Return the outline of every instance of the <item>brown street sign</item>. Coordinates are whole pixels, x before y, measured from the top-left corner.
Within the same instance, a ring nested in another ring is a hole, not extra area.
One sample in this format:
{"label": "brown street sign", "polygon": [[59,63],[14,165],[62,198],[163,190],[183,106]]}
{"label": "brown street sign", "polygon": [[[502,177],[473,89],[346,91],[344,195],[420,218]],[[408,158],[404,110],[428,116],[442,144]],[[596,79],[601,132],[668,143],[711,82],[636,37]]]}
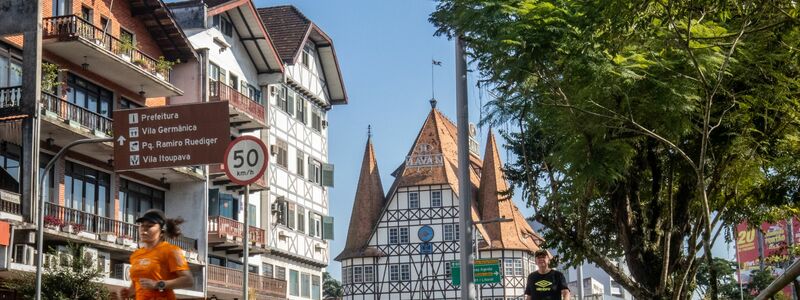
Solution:
{"label": "brown street sign", "polygon": [[230,142],[228,107],[227,101],[142,108],[114,111],[113,131],[114,135],[114,165],[116,171],[185,166],[222,163],[226,149]]}

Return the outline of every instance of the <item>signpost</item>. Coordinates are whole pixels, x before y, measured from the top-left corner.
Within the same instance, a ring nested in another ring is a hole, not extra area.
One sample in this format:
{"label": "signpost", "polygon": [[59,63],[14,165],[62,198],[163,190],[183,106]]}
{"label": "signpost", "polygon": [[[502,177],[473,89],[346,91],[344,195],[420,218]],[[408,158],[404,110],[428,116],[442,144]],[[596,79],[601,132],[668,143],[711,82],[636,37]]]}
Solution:
{"label": "signpost", "polygon": [[[500,271],[500,259],[479,259],[474,261],[474,284],[485,284],[500,283],[502,279],[502,275]],[[458,286],[461,282],[460,278],[461,270],[458,259],[451,262],[451,276],[452,284]]]}
{"label": "signpost", "polygon": [[260,139],[250,136],[241,136],[230,143],[225,151],[224,160],[224,165],[225,173],[232,182],[244,186],[244,211],[243,230],[244,234],[243,265],[243,295],[242,299],[251,299],[248,295],[248,286],[249,272],[248,268],[249,250],[249,227],[248,220],[249,194],[250,192],[249,185],[263,176],[268,162],[268,152],[266,147]]}
{"label": "signpost", "polygon": [[224,152],[229,143],[230,131],[227,102],[208,102],[193,104],[140,108],[115,111],[113,123],[114,141],[114,165],[116,171],[222,163]]}

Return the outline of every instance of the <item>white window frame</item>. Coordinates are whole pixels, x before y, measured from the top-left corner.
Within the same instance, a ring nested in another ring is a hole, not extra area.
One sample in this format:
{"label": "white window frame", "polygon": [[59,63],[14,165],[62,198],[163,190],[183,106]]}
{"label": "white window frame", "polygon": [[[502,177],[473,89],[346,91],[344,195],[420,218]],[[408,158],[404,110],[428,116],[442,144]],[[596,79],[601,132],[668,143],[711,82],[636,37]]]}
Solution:
{"label": "white window frame", "polygon": [[400,267],[400,280],[403,281],[410,281],[411,279],[411,269],[409,264],[401,264]]}
{"label": "white window frame", "polygon": [[390,281],[399,281],[400,279],[400,266],[397,264],[391,264],[393,265],[389,265],[389,277]]}
{"label": "white window frame", "polygon": [[[442,191],[431,191],[431,207],[442,207]],[[435,195],[438,195],[438,197],[435,197]]]}
{"label": "white window frame", "polygon": [[373,266],[364,266],[363,268],[364,278],[364,282],[366,283],[370,283],[374,281],[374,271]]}
{"label": "white window frame", "polygon": [[389,244],[399,244],[399,228],[388,228],[388,240]]}
{"label": "white window frame", "polygon": [[411,209],[416,209],[420,208],[419,192],[409,192],[408,195],[408,208]]}
{"label": "white window frame", "polygon": [[523,262],[521,258],[516,258],[518,259],[514,259],[514,275],[517,276],[524,276],[524,273]]}
{"label": "white window frame", "polygon": [[399,229],[399,237],[398,239],[400,244],[406,244],[410,243],[410,232],[408,227],[402,227],[400,228]]}
{"label": "white window frame", "polygon": [[354,266],[353,269],[353,282],[356,283],[362,283],[363,281],[363,267],[361,266]]}

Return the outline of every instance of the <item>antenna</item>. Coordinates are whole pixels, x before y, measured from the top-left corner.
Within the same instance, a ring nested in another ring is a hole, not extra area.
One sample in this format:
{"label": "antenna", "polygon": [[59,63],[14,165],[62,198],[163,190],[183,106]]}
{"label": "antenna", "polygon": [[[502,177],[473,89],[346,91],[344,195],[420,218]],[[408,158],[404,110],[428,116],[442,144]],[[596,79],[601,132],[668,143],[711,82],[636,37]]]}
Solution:
{"label": "antenna", "polygon": [[436,103],[437,101],[435,97],[435,84],[434,67],[437,66],[442,66],[442,62],[436,60],[432,58],[431,67],[431,88],[432,96],[430,100],[430,101],[432,108],[436,108]]}

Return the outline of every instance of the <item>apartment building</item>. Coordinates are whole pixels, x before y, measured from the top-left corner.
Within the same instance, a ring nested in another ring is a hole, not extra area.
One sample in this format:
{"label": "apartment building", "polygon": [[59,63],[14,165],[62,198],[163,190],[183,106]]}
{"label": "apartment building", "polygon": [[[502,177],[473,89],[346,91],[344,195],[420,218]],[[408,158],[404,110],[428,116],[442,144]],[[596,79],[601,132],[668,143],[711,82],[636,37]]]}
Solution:
{"label": "apartment building", "polygon": [[[159,0],[43,0],[41,125],[40,134],[40,170],[64,146],[79,139],[111,137],[114,110],[170,104],[172,98],[200,92],[193,87],[182,85],[172,70],[197,62],[197,54],[164,3]],[[170,217],[181,216],[185,219],[183,237],[170,241],[183,249],[198,283],[192,289],[176,291],[180,298],[203,298],[203,273],[206,238],[203,228],[206,221],[191,217],[201,214],[207,189],[204,168],[186,167],[114,172],[113,147],[112,143],[94,143],[73,148],[55,162],[42,189],[45,200],[44,247],[56,252],[45,254],[45,263],[64,263],[72,258],[63,252],[68,243],[86,244],[85,254],[92,258],[103,273],[103,282],[112,292],[130,285],[128,258],[138,245],[137,227],[133,222],[141,213],[151,208],[163,209]],[[0,41],[0,179],[0,234],[6,237],[0,244],[0,279],[16,271],[35,272],[35,212],[32,208],[33,199],[22,199],[20,177],[27,165],[20,160],[27,149],[23,149],[21,119],[28,116],[20,114],[22,49],[22,35],[3,37]],[[1,296],[14,299],[14,291],[0,291]]]}
{"label": "apartment building", "polygon": [[348,99],[332,40],[322,29],[293,6],[278,6],[258,9],[261,18],[274,42],[285,71],[279,83],[270,85],[268,92],[268,144],[273,155],[268,166],[269,191],[262,194],[262,203],[269,206],[269,210],[262,210],[262,220],[266,221],[268,255],[263,258],[261,267],[264,273],[287,281],[287,299],[321,299],[322,289],[322,274],[329,261],[329,240],[333,239],[333,218],[329,216],[329,188],[333,186],[334,169],[328,158],[328,113],[334,106],[347,104]]}

